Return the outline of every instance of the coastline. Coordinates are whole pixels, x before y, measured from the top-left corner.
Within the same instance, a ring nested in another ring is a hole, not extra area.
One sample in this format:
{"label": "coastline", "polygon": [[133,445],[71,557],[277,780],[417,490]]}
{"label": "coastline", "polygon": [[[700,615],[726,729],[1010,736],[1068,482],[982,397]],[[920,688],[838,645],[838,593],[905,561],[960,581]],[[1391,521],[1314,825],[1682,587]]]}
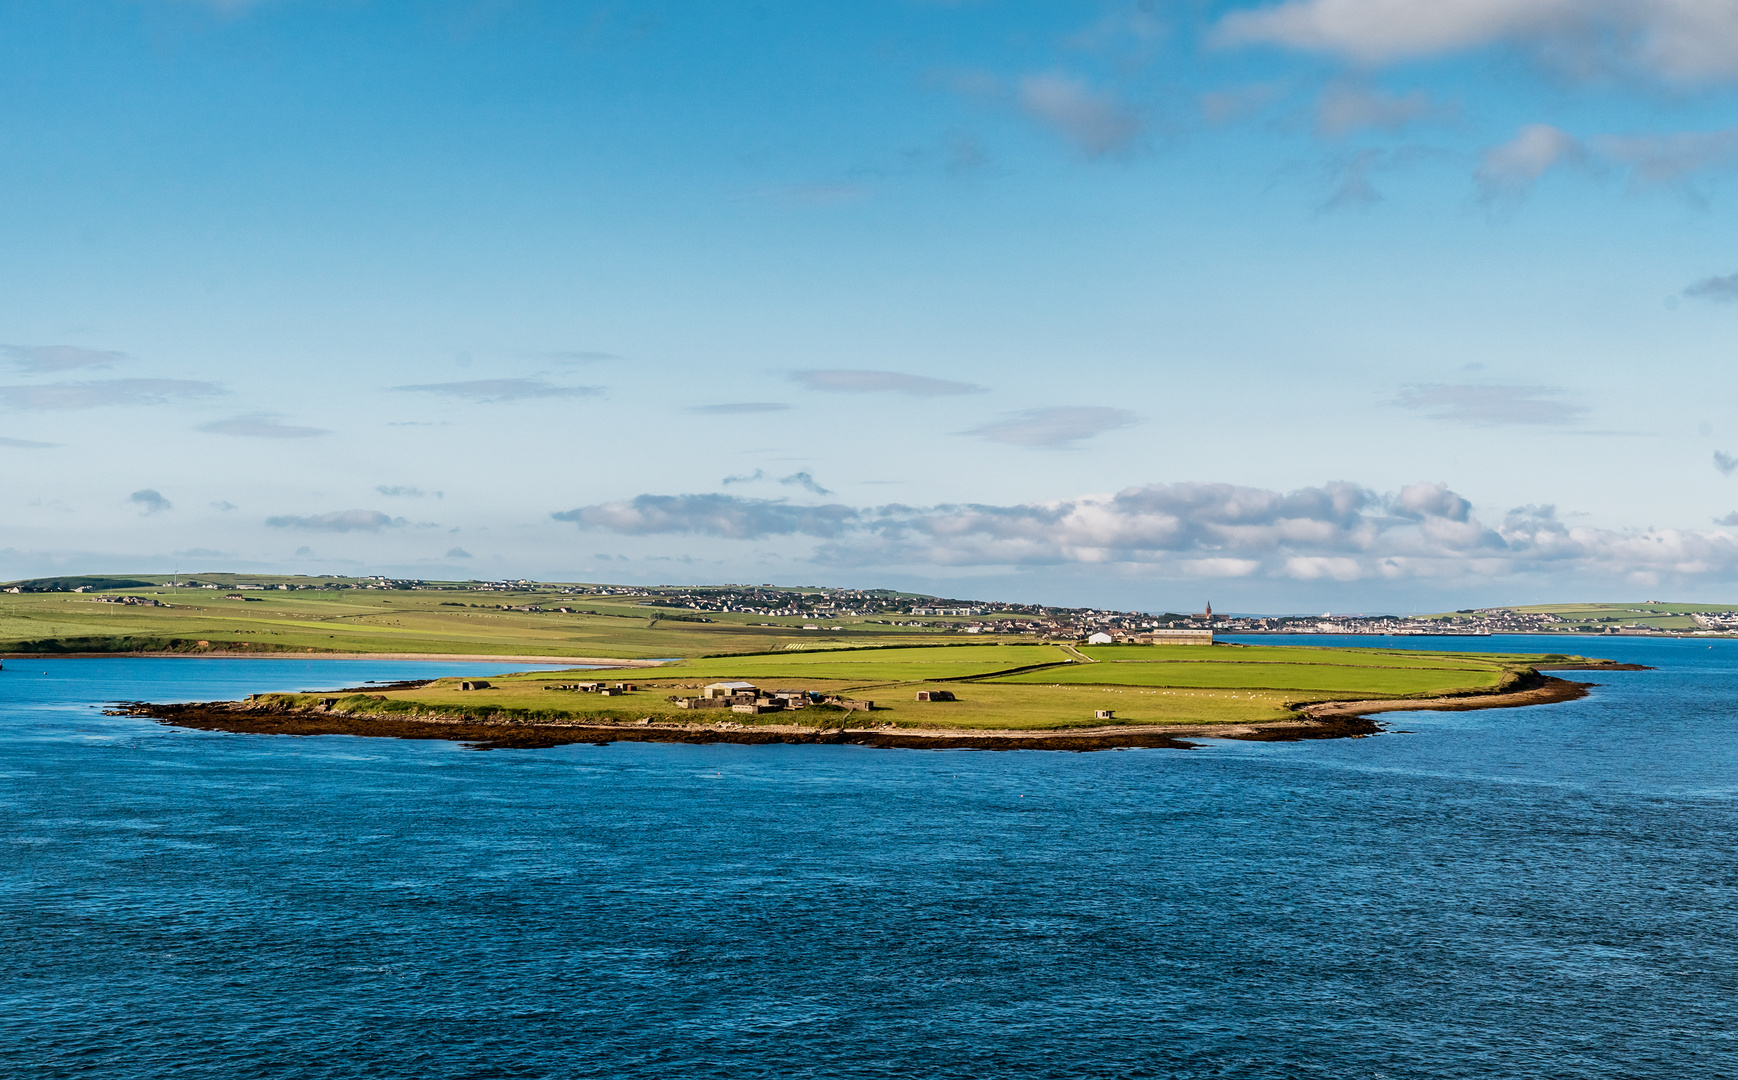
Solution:
{"label": "coastline", "polygon": [[1193,749],[1191,738],[1272,741],[1364,737],[1384,730],[1369,714],[1392,711],[1456,711],[1547,704],[1585,698],[1591,685],[1539,674],[1527,688],[1500,693],[1437,698],[1315,702],[1298,705],[1294,718],[1256,723],[1109,726],[1038,731],[1020,730],[868,727],[807,727],[771,724],[746,727],[731,723],[488,721],[462,716],[392,716],[259,706],[246,702],[159,704],[131,701],[110,714],[148,717],[169,726],[242,734],[333,735],[458,741],[474,749],[537,749],[577,743],[636,742],[853,745],[889,749],[1055,750],[1076,752],[1132,748]]}

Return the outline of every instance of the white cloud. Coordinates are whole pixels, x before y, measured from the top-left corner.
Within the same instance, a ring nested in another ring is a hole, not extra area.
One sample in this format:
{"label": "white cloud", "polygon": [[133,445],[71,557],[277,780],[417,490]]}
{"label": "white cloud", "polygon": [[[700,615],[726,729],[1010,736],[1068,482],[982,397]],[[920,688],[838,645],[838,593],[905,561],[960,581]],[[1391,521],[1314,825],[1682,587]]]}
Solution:
{"label": "white cloud", "polygon": [[870,393],[885,392],[920,397],[949,396],[985,392],[985,388],[978,385],[890,371],[851,369],[815,369],[791,372],[788,377],[807,389],[838,393]]}
{"label": "white cloud", "polygon": [[282,424],[278,421],[282,414],[274,413],[255,413],[199,425],[198,430],[203,432],[243,437],[266,438],[305,438],[319,436],[330,433],[326,429]]}
{"label": "white cloud", "polygon": [[1401,407],[1425,412],[1428,418],[1481,427],[1508,425],[1561,425],[1579,420],[1586,412],[1585,408],[1564,399],[1566,392],[1558,388],[1538,386],[1468,385],[1423,384],[1405,388],[1392,403]]}
{"label": "white cloud", "polygon": [[51,443],[5,437],[0,437],[0,447],[16,449],[43,449],[56,447],[61,444]]}
{"label": "white cloud", "polygon": [[1487,151],[1474,178],[1482,197],[1488,200],[1522,197],[1552,168],[1560,164],[1585,162],[1585,150],[1581,143],[1564,131],[1547,124],[1533,124],[1522,127],[1513,139]]}
{"label": "white cloud", "polygon": [[780,484],[788,486],[799,486],[815,495],[824,496],[833,494],[833,492],[819,484],[808,472],[800,471],[789,476],[778,479]]}
{"label": "white cloud", "polygon": [[393,518],[381,512],[357,509],[310,516],[279,515],[267,518],[265,523],[272,527],[334,532],[368,531],[375,532],[388,527],[398,527],[408,524],[404,518]]}
{"label": "white cloud", "polygon": [[1581,72],[1610,68],[1639,70],[1676,82],[1716,81],[1738,76],[1738,6],[1727,0],[1292,0],[1284,3],[1229,13],[1217,26],[1214,40],[1224,46],[1267,45],[1335,56],[1361,64],[1381,64],[1432,57],[1506,44],[1524,47],[1559,67]]}
{"label": "white cloud", "polygon": [[0,352],[18,368],[33,372],[57,372],[85,368],[106,368],[126,359],[126,354],[116,351],[91,349],[66,345],[44,346],[0,345]]}
{"label": "white cloud", "polygon": [[1628,135],[1595,136],[1590,142],[1601,155],[1631,169],[1630,185],[1637,188],[1657,185],[1682,183],[1695,173],[1727,166],[1738,160],[1738,127],[1718,130]]}
{"label": "white cloud", "polygon": [[539,379],[506,378],[502,379],[471,380],[429,384],[402,385],[391,388],[397,391],[427,393],[460,398],[481,403],[492,403],[532,399],[593,396],[603,393],[603,388],[590,386],[565,386],[553,385]]}
{"label": "white cloud", "polygon": [[689,411],[700,414],[711,415],[747,415],[787,411],[791,408],[789,404],[765,402],[738,402],[736,403],[722,403],[693,407]]}
{"label": "white cloud", "polygon": [[1403,95],[1394,95],[1355,84],[1342,82],[1333,84],[1323,91],[1317,103],[1316,130],[1319,135],[1335,139],[1367,128],[1396,133],[1413,122],[1440,115],[1440,111],[1424,91],[1416,91]]}
{"label": "white cloud", "polygon": [[991,441],[1034,448],[1051,448],[1066,447],[1104,432],[1138,423],[1138,415],[1128,410],[1108,407],[1058,406],[1028,410],[1007,420],[989,424],[966,433]]}
{"label": "white cloud", "polygon": [[841,534],[860,515],[856,509],[837,505],[809,506],[792,505],[779,500],[753,499],[724,495],[703,494],[670,496],[642,495],[628,501],[600,504],[552,514],[554,519],[628,535],[687,533],[741,539],[786,535],[833,536]]}
{"label": "white cloud", "polygon": [[1723,303],[1738,302],[1738,272],[1730,275],[1709,277],[1696,282],[1685,288],[1683,292],[1686,297],[1710,300]]}
{"label": "white cloud", "polygon": [[117,405],[155,405],[222,394],[222,388],[210,382],[162,379],[115,379],[90,382],[0,386],[0,404],[15,409],[33,411],[78,410]]}
{"label": "white cloud", "polygon": [[1017,102],[1025,114],[1060,134],[1089,156],[1100,156],[1127,149],[1142,132],[1145,126],[1136,113],[1110,93],[1093,90],[1084,80],[1058,73],[1029,75],[1019,81]]}
{"label": "white cloud", "polygon": [[1133,567],[1155,578],[1183,579],[1232,577],[1327,581],[1416,579],[1484,581],[1518,575],[1564,575],[1605,579],[1651,576],[1654,580],[1738,577],[1738,536],[1728,531],[1659,529],[1619,531],[1567,525],[1549,505],[1517,508],[1495,527],[1479,521],[1467,499],[1440,483],[1422,482],[1385,496],[1348,482],[1284,492],[1212,483],[1161,484],[1038,504],[851,507],[837,504],[813,507],[720,495],[654,496],[581,508],[555,516],[587,528],[627,535],[686,534],[756,541],[772,537],[810,537],[819,542],[810,555],[815,562],[866,567],[993,567],[1103,565]]}
{"label": "white cloud", "polygon": [[132,493],[129,497],[129,501],[141,507],[144,514],[154,514],[172,509],[171,502],[154,489],[142,489]]}

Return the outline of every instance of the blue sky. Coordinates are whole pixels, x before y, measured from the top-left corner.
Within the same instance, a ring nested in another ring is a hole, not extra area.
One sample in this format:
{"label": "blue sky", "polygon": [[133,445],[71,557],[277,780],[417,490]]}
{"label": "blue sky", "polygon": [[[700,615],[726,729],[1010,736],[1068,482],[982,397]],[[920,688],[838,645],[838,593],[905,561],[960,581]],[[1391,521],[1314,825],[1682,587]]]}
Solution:
{"label": "blue sky", "polygon": [[1737,249],[1731,228],[1738,149],[1738,3],[1722,0],[1304,0],[1285,3],[918,2],[797,4],[129,0],[9,6],[0,17],[0,480],[7,508],[0,573],[225,569],[662,582],[735,581],[868,585],[1116,607],[1387,610],[1593,597],[1738,599]]}

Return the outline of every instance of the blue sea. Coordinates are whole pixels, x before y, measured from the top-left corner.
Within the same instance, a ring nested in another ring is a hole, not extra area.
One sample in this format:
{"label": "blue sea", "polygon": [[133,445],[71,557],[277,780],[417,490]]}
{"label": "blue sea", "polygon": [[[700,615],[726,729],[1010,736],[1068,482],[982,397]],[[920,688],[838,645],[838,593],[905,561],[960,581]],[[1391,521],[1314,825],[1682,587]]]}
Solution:
{"label": "blue sea", "polygon": [[1464,649],[1578,651],[1659,668],[1602,674],[1587,700],[1525,709],[1384,715],[1392,733],[1366,739],[1089,753],[878,750],[847,746],[619,745],[481,752],[444,742],[204,733],[101,712],[113,700],[194,700],[508,668],[500,664],[137,658],[6,661],[0,680],[0,1076],[233,1078],[748,1077],[1700,1078],[1738,1075],[1738,641],[1495,638],[1350,642]]}

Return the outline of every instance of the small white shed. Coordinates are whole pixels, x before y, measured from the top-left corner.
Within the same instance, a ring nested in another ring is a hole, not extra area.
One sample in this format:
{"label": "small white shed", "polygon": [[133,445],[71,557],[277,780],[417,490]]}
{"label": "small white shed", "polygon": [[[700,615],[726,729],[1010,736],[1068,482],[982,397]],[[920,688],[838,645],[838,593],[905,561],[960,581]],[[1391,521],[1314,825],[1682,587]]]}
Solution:
{"label": "small white shed", "polygon": [[1091,634],[1087,639],[1088,645],[1106,645],[1113,644],[1115,639],[1111,634],[1102,631]]}

